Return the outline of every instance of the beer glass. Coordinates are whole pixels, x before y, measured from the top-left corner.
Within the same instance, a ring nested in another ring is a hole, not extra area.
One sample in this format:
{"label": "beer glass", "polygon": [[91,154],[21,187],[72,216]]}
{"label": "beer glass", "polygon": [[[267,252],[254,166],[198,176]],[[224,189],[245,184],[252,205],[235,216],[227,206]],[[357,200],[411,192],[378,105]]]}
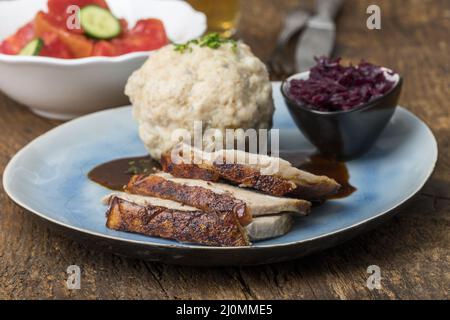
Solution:
{"label": "beer glass", "polygon": [[186,0],[195,10],[202,12],[207,16],[208,32],[217,32],[225,37],[230,37],[235,33],[239,17],[239,0]]}

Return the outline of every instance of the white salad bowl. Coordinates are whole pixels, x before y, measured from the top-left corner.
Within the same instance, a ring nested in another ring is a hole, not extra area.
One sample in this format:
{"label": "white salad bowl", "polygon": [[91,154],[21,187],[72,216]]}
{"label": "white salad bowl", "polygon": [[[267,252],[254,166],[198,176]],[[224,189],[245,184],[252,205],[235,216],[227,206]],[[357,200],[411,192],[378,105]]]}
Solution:
{"label": "white salad bowl", "polygon": [[[128,78],[134,70],[138,69],[152,52],[135,52],[116,57],[92,57],[77,59],[62,59],[34,56],[16,56],[0,54],[0,90],[13,99],[27,106],[35,113],[45,117],[65,120],[102,109],[128,104],[128,100],[124,93],[124,88]],[[145,18],[158,18],[162,20],[165,26],[168,37],[172,42],[179,43],[198,37],[206,31],[206,18],[204,14],[196,11],[185,2],[174,0],[106,0],[115,16],[126,18],[132,28],[137,20]],[[38,10],[47,10],[46,6],[47,0],[0,1],[0,10],[2,18],[0,22],[0,41],[15,33],[17,29],[33,19]]]}

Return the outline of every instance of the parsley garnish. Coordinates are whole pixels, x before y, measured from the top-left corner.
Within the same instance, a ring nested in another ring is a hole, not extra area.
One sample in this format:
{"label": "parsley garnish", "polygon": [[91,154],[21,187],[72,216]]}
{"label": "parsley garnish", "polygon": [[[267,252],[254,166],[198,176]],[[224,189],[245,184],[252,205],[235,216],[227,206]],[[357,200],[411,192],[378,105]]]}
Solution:
{"label": "parsley garnish", "polygon": [[148,173],[153,165],[154,163],[150,160],[144,159],[140,159],[136,164],[136,161],[128,161],[129,167],[125,172],[125,174],[131,175],[144,174]]}
{"label": "parsley garnish", "polygon": [[212,49],[217,49],[223,44],[231,44],[233,52],[237,52],[237,41],[232,39],[223,38],[217,33],[210,33],[206,35],[199,38],[200,39],[191,40],[183,44],[174,44],[174,50],[184,54],[187,50],[192,51],[191,45],[197,45],[201,47],[208,47]]}

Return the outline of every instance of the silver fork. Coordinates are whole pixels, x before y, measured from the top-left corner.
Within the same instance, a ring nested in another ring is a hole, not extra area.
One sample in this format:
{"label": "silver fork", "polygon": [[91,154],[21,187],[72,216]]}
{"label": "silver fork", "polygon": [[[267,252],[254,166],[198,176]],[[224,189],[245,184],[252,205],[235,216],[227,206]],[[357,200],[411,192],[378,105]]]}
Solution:
{"label": "silver fork", "polygon": [[288,74],[292,73],[295,68],[294,62],[286,58],[286,47],[292,37],[298,33],[306,24],[310,16],[310,14],[300,9],[296,9],[289,12],[286,16],[284,22],[283,28],[278,38],[276,46],[268,62],[269,67],[273,73],[278,74]]}

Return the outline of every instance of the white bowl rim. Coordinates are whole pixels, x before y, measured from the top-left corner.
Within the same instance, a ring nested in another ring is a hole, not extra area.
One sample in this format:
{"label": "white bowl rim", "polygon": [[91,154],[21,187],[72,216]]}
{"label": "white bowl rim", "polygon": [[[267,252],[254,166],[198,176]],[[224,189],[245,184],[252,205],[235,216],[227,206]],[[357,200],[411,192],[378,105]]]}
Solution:
{"label": "white bowl rim", "polygon": [[147,51],[133,52],[118,56],[111,57],[103,56],[95,56],[82,58],[68,59],[55,58],[51,57],[33,56],[27,56],[9,55],[0,53],[0,62],[6,62],[14,64],[43,64],[60,66],[71,65],[86,65],[96,63],[118,63],[136,58],[146,57],[150,54],[158,50],[153,50],[151,51]]}

